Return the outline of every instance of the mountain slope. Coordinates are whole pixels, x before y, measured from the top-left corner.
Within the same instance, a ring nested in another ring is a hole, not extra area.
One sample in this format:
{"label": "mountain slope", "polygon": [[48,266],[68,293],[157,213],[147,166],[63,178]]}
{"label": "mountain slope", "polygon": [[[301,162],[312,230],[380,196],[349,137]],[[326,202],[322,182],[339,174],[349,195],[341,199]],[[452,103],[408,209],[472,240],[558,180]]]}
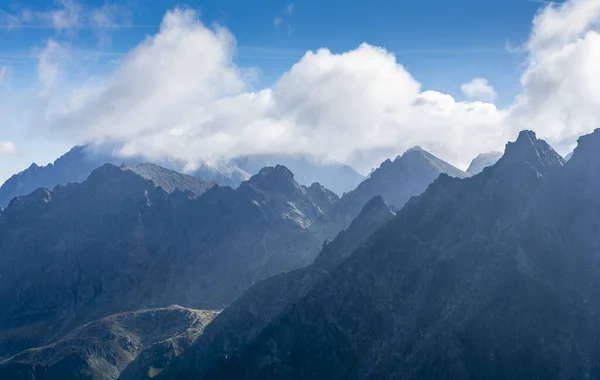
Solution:
{"label": "mountain slope", "polygon": [[234,354],[238,349],[242,348],[272,321],[276,319],[285,309],[290,304],[297,301],[329,277],[331,272],[353,252],[359,247],[378,229],[393,218],[394,214],[380,197],[375,197],[365,205],[359,216],[355,219],[347,230],[341,232],[333,241],[326,244],[313,264],[305,268],[271,277],[252,286],[219,316],[210,327],[205,336],[198,340],[185,356],[164,375],[168,378],[180,374],[184,380],[193,367],[196,377],[205,373],[222,358]]}
{"label": "mountain slope", "polygon": [[198,309],[222,309],[254,282],[271,275],[305,266],[312,262],[328,235],[326,213],[339,198],[318,184],[308,188],[298,185],[285,167],[266,168],[236,189],[214,186],[197,198],[176,189],[171,194],[131,170],[106,165],[94,171],[84,183],[58,187],[53,191],[40,189],[27,196],[16,198],[0,216],[0,356],[9,356],[27,348],[48,344],[84,323],[127,310],[161,307],[177,304]]}
{"label": "mountain slope", "polygon": [[474,175],[479,174],[483,169],[487,167],[492,166],[502,157],[503,153],[499,152],[491,151],[493,152],[483,153],[479,155],[473,159],[468,169],[467,168],[467,173]]}
{"label": "mountain slope", "polygon": [[442,173],[458,178],[465,178],[468,174],[441,160],[419,147],[414,147],[392,161],[388,159],[354,190],[344,195],[341,199],[334,212],[344,228],[357,216],[364,205],[375,196],[382,196],[386,203],[400,210],[409,199],[422,193]]}
{"label": "mountain slope", "polygon": [[475,177],[459,180],[443,175],[422,195],[412,201],[387,225],[339,267],[328,280],[290,307],[238,353],[223,360],[207,378],[249,379],[350,378],[392,379],[573,379],[596,378],[600,377],[599,303],[594,295],[600,291],[600,277],[598,270],[598,243],[600,203],[600,134],[599,130],[590,135],[582,137],[572,159],[566,165],[561,157],[531,132],[522,132],[516,142],[508,144],[505,155],[499,162]]}
{"label": "mountain slope", "polygon": [[349,166],[332,160],[319,160],[315,158],[304,155],[257,155],[253,156],[240,157],[233,160],[233,163],[249,173],[257,173],[261,168],[269,166],[282,165],[291,170],[294,174],[297,182],[308,186],[314,183],[320,183],[337,194],[340,195],[355,189],[365,178]]}
{"label": "mountain slope", "polygon": [[216,316],[218,312],[187,309],[175,305],[164,309],[144,310],[113,315],[87,324],[74,330],[66,336],[51,345],[25,351],[5,362],[0,362],[0,378],[15,380],[35,379],[40,380],[85,379],[112,380],[126,376],[137,366],[139,373],[153,376],[157,374],[196,339]]}

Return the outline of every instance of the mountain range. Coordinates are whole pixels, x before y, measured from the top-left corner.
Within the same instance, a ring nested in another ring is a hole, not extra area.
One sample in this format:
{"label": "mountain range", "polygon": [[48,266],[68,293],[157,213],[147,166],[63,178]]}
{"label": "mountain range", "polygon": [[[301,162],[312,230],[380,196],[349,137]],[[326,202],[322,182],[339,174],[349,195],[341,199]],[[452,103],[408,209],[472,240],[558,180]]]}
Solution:
{"label": "mountain range", "polygon": [[[355,188],[365,178],[350,167],[329,159],[318,160],[307,155],[259,155],[235,158],[229,162],[225,161],[205,162],[188,174],[201,180],[235,188],[265,167],[269,166],[282,165],[287,167],[294,172],[299,183],[309,186],[313,183],[318,182],[340,195]],[[12,199],[18,196],[26,195],[39,188],[53,189],[56,185],[65,185],[69,183],[81,183],[90,175],[93,170],[108,163],[118,166],[123,164],[134,166],[148,162],[145,158],[140,156],[121,158],[91,146],[76,146],[52,163],[45,166],[39,166],[34,163],[27,169],[12,176],[0,188],[0,207],[6,207]],[[184,166],[173,162],[160,160],[154,163],[173,170],[181,170]]]}
{"label": "mountain range", "polygon": [[[502,308],[493,309],[493,297],[507,297],[505,281],[523,282],[536,296],[547,297],[543,290],[532,288],[528,277],[550,284],[544,270],[562,263],[555,244],[577,243],[578,236],[543,237],[565,227],[565,211],[573,221],[572,203],[580,194],[565,195],[565,177],[591,200],[594,188],[573,173],[595,176],[580,148],[568,164],[532,132],[523,132],[497,163],[484,163],[485,169],[473,177],[416,146],[394,160],[388,160],[342,198],[320,184],[300,185],[290,170],[281,164],[264,168],[234,189],[179,173],[154,164],[104,165],[92,171],[86,180],[15,197],[0,214],[0,359],[0,373],[10,378],[44,380],[65,378],[132,379],[161,378],[461,378],[467,373],[492,377],[487,361],[479,367],[467,360],[481,349],[489,355],[506,347],[488,346],[461,330],[468,321],[480,335],[497,321],[485,319],[487,307],[518,324],[519,319]],[[174,316],[167,333],[157,336],[152,329],[138,329],[128,322],[148,312]],[[503,358],[500,373],[510,377],[532,372],[507,373],[512,352]],[[557,204],[545,209],[552,193],[562,196]],[[553,259],[550,265],[538,254],[543,247]],[[582,138],[580,146],[594,145],[594,135]],[[581,219],[590,224],[580,230],[593,231],[594,221]],[[459,369],[436,364],[456,361]],[[442,374],[428,373],[434,362]],[[191,320],[202,314],[200,329]],[[459,355],[447,357],[450,348]]]}
{"label": "mountain range", "polygon": [[[244,289],[255,281],[275,273],[298,268],[310,263],[326,238],[326,213],[339,198],[318,184],[306,188],[296,183],[291,172],[284,167],[266,168],[236,189],[183,180],[187,176],[168,178],[166,169],[159,173],[162,185],[185,185],[169,193],[148,179],[158,173],[154,170],[107,165],[95,170],[83,183],[59,186],[53,190],[39,189],[26,196],[15,198],[0,217],[0,354],[9,356],[25,348],[49,343],[81,324],[118,312],[178,304],[199,309],[220,309],[229,304]],[[205,190],[200,196],[191,190]]]}
{"label": "mountain range", "polygon": [[[421,195],[413,199],[391,220],[373,234],[323,280],[297,293],[294,300],[287,300],[284,310],[233,347],[214,346],[216,353],[202,346],[203,338],[198,339],[192,360],[178,360],[158,378],[247,379],[365,378],[376,379],[589,379],[600,377],[600,350],[597,317],[600,307],[594,295],[600,291],[600,277],[598,273],[598,240],[600,204],[600,129],[582,138],[568,163],[547,144],[528,131],[522,132],[516,141],[508,144],[504,155],[497,163],[471,178],[457,179],[443,174]],[[247,313],[229,320],[227,310],[213,322],[222,331],[234,328]],[[261,304],[252,287],[235,304]],[[237,337],[237,329],[227,334]]]}

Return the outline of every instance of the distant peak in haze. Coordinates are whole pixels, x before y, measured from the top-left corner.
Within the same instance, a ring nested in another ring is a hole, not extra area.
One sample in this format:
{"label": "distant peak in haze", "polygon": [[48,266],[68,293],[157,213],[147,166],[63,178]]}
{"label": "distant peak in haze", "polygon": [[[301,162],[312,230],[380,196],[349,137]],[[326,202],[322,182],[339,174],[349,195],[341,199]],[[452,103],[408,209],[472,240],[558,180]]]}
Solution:
{"label": "distant peak in haze", "polygon": [[493,165],[502,157],[503,153],[496,151],[490,151],[492,152],[483,153],[479,154],[476,158],[473,159],[468,169],[467,168],[467,173],[474,175],[478,174],[484,170],[485,168]]}
{"label": "distant peak in haze", "polygon": [[421,152],[429,154],[429,153],[420,146],[418,145],[417,145],[408,149],[406,152]]}
{"label": "distant peak in haze", "polygon": [[448,163],[436,157],[418,146],[410,149],[392,161],[388,159],[381,164],[375,171],[354,190],[344,195],[337,207],[338,216],[348,225],[360,212],[366,203],[380,195],[387,205],[392,206],[396,209],[401,209],[411,197],[419,195],[434,181],[442,174],[446,174],[452,177],[463,178],[468,177],[469,175]]}

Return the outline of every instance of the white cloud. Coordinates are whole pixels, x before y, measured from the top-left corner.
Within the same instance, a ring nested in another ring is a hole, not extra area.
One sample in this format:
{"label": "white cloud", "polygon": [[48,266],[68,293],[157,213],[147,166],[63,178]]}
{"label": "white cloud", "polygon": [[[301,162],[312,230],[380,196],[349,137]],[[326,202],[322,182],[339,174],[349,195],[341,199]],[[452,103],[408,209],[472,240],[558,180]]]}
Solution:
{"label": "white cloud", "polygon": [[282,18],[280,17],[275,17],[273,21],[273,23],[275,27],[279,27],[280,26],[282,22]]}
{"label": "white cloud", "polygon": [[[531,129],[556,144],[572,144],[574,137],[600,126],[600,35],[596,31],[600,0],[571,0],[560,6],[547,7],[536,16],[530,39],[525,48],[528,54],[527,66],[522,78],[522,91],[511,107],[501,109],[486,101],[458,101],[449,95],[434,91],[422,91],[420,83],[385,49],[364,44],[349,52],[335,54],[326,49],[307,53],[271,87],[257,92],[250,91],[253,74],[234,65],[235,39],[223,28],[208,29],[190,9],[168,12],[157,35],[148,38],[117,63],[113,72],[102,78],[94,78],[75,87],[68,87],[51,69],[40,75],[42,81],[60,89],[51,92],[37,113],[35,123],[81,141],[116,144],[123,155],[141,154],[153,158],[169,158],[183,161],[192,169],[200,160],[230,157],[243,154],[297,152],[328,156],[353,165],[363,172],[414,145],[420,145],[464,168],[478,153],[499,149],[521,129]],[[492,100],[494,92],[488,83],[474,81],[464,86],[465,94]],[[555,31],[565,29],[565,36]]]}
{"label": "white cloud", "polygon": [[14,143],[9,141],[0,141],[0,155],[8,155],[16,153],[17,149]]}
{"label": "white cloud", "polygon": [[39,80],[42,86],[42,92],[45,94],[50,89],[56,85],[60,78],[61,72],[61,65],[69,58],[69,51],[67,46],[59,44],[58,42],[52,39],[48,39],[45,47],[40,52],[38,56],[39,57],[38,66],[38,74]]}
{"label": "white cloud", "polygon": [[461,90],[468,98],[480,100],[493,102],[497,97],[496,92],[486,79],[482,78],[476,78],[471,81],[461,85]]}
{"label": "white cloud", "polygon": [[449,96],[432,92],[421,93],[419,83],[386,50],[365,44],[345,54],[334,54],[325,49],[308,53],[271,88],[258,92],[247,92],[249,77],[231,61],[236,47],[233,37],[224,29],[210,30],[198,21],[193,10],[170,11],[165,17],[159,33],[141,44],[122,60],[109,78],[75,88],[65,96],[51,95],[41,123],[85,141],[98,141],[122,144],[121,154],[143,154],[153,157],[169,157],[186,161],[192,168],[197,161],[211,157],[226,158],[241,154],[289,152],[301,152],[329,156],[353,164],[366,171],[390,155],[398,154],[415,144],[435,147],[437,152],[464,165],[481,149],[499,148],[493,142],[498,134],[497,123],[504,115],[491,104],[457,102]]}
{"label": "white cloud", "polygon": [[63,30],[72,29],[80,26],[82,21],[82,16],[83,10],[82,6],[70,0],[58,0],[58,4],[62,7],[59,9],[49,12],[49,17],[52,24],[55,29],[59,30]]}
{"label": "white cloud", "polygon": [[522,76],[522,92],[511,109],[512,125],[516,128],[531,126],[552,143],[565,147],[573,145],[579,135],[587,133],[600,126],[600,35],[599,31],[600,11],[600,0],[570,0],[559,6],[548,6],[535,17],[530,39],[526,46],[529,56],[526,70]]}

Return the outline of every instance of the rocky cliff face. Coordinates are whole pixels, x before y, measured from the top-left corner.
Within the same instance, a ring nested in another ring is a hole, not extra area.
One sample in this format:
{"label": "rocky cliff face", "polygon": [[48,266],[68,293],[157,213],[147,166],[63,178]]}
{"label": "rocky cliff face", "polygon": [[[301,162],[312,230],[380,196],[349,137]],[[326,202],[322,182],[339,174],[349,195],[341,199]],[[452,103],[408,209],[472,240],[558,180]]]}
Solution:
{"label": "rocky cliff face", "polygon": [[184,184],[192,189],[187,177],[170,176],[155,168],[131,169],[106,165],[94,171],[84,183],[57,187],[54,191],[40,189],[27,196],[16,198],[0,216],[0,356],[7,357],[27,348],[48,344],[84,323],[118,312],[178,304],[199,309],[220,309],[232,302],[240,293],[254,282],[271,275],[308,265],[314,259],[327,235],[325,212],[338,200],[336,195],[317,185],[309,188],[298,185],[285,167],[266,168],[236,189],[214,186],[198,197],[193,192],[176,189],[169,193],[156,183],[169,187]]}
{"label": "rocky cliff face", "polygon": [[[566,165],[561,157],[531,132],[522,132],[516,142],[508,144],[505,155],[494,166],[471,178],[460,180],[443,175],[423,194],[409,202],[396,218],[381,229],[319,285],[288,307],[242,349],[224,358],[203,378],[212,379],[400,378],[407,379],[579,379],[600,377],[599,314],[600,304],[593,295],[600,291],[600,278],[598,270],[598,245],[600,202],[600,134],[600,130],[582,138],[572,158]],[[194,370],[178,375],[193,378],[199,373]]]}
{"label": "rocky cliff face", "polygon": [[80,379],[109,380],[133,378],[151,378],[157,375],[173,360],[191,345],[218,313],[214,311],[193,310],[175,306],[166,308],[123,313],[107,317],[87,324],[70,332],[67,336],[50,345],[25,351],[8,360],[0,363],[0,378],[15,380],[49,380]]}

